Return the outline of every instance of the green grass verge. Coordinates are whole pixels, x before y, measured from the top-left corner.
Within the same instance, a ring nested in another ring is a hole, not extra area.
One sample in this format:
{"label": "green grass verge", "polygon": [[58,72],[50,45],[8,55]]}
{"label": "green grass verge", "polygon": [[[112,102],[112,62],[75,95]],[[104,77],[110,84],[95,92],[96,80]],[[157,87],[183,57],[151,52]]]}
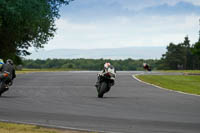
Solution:
{"label": "green grass verge", "polygon": [[74,131],[68,130],[64,130],[52,129],[44,128],[39,126],[29,125],[19,124],[15,124],[0,122],[0,133],[89,133],[87,132]]}
{"label": "green grass verge", "polygon": [[16,71],[17,74],[22,74],[34,72],[52,72],[65,71],[81,71],[78,69],[71,69],[65,68],[67,69],[61,68],[59,69],[23,69],[20,71]]}
{"label": "green grass verge", "polygon": [[200,74],[200,70],[163,70],[159,72],[171,72],[169,73],[173,72],[176,72],[188,74],[188,73],[195,74],[197,73]]}
{"label": "green grass verge", "polygon": [[172,90],[180,91],[193,94],[197,94],[200,95],[200,76],[184,75],[152,75],[138,75],[136,77],[143,81],[159,86],[165,88]]}

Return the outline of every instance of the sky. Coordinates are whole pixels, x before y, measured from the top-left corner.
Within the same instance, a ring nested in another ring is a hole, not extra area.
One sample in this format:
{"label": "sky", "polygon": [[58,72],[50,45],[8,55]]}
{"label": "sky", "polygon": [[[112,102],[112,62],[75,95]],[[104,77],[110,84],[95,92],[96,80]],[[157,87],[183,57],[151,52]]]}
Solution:
{"label": "sky", "polygon": [[179,43],[183,41],[185,36],[189,36],[191,43],[195,43],[198,39],[199,24],[200,14],[200,0],[75,0],[66,6],[62,6],[60,10],[61,17],[56,22],[57,31],[54,38],[50,40],[48,44],[46,44],[44,50],[61,49],[88,49],[111,48],[133,47],[166,46],[171,42],[175,43]]}

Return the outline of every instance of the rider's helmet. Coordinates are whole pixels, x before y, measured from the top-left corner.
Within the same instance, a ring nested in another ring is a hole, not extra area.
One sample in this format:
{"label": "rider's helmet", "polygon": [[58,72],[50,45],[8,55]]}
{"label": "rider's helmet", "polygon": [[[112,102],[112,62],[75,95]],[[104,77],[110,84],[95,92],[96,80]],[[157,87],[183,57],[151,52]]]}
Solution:
{"label": "rider's helmet", "polygon": [[146,67],[148,65],[145,63],[143,63],[143,67]]}
{"label": "rider's helmet", "polygon": [[4,63],[3,59],[0,59],[0,69]]}
{"label": "rider's helmet", "polygon": [[5,62],[8,64],[13,65],[14,64],[12,60],[10,59],[9,59]]}
{"label": "rider's helmet", "polygon": [[107,63],[104,64],[104,69],[108,69],[111,65],[111,64],[107,62]]}

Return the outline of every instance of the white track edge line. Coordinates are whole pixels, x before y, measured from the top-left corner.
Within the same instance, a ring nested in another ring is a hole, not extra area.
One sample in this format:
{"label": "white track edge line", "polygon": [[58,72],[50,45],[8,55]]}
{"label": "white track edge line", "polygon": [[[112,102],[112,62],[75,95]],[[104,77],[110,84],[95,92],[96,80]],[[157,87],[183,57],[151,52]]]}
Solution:
{"label": "white track edge line", "polygon": [[193,96],[200,97],[200,95],[187,93],[180,91],[171,90],[166,88],[161,87],[150,83],[148,83],[137,78],[136,76],[139,75],[143,75],[141,74],[136,74],[131,76],[133,77],[133,78],[138,81],[145,84],[150,85],[163,90],[174,92],[182,94],[187,95]]}

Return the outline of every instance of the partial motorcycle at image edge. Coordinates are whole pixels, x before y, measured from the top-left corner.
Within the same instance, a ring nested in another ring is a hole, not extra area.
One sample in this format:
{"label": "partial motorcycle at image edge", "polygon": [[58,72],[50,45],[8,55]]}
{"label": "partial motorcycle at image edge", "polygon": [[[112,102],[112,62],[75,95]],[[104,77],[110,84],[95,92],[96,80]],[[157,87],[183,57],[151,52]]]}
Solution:
{"label": "partial motorcycle at image edge", "polygon": [[0,76],[0,96],[6,91],[7,91],[12,84],[10,81],[9,84],[5,83],[9,80],[8,79],[9,74],[7,73],[1,73]]}
{"label": "partial motorcycle at image edge", "polygon": [[5,64],[1,58],[0,60],[0,96],[5,92],[9,90],[9,88],[13,83],[13,81],[16,77],[14,62],[10,59],[7,59]]}
{"label": "partial motorcycle at image edge", "polygon": [[105,68],[104,72],[98,74],[98,82],[96,86],[98,95],[99,98],[103,98],[104,94],[110,91],[111,87],[115,84],[116,72],[114,68],[112,67],[110,67],[106,69]]}

